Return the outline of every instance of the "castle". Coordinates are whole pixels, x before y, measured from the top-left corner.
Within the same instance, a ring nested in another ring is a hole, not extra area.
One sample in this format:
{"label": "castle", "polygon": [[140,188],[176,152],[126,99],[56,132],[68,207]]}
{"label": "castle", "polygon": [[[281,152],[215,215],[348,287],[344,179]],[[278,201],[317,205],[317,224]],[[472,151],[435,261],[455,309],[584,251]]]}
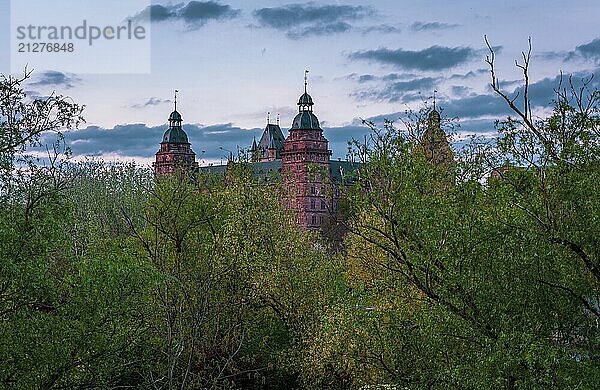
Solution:
{"label": "castle", "polygon": [[[283,134],[278,121],[276,125],[268,122],[258,143],[254,140],[250,149],[250,160],[247,164],[257,178],[268,179],[274,176],[282,179],[287,192],[284,197],[284,205],[295,211],[298,225],[308,230],[321,230],[331,225],[338,209],[338,204],[343,186],[351,184],[351,173],[359,167],[359,163],[347,161],[336,161],[331,159],[332,152],[328,148],[328,142],[313,111],[314,101],[307,91],[307,83],[305,77],[304,92],[297,103],[299,112],[294,119],[287,138]],[[182,116],[177,110],[175,101],[175,109],[169,117],[169,127],[165,133],[153,165],[156,175],[172,174],[179,167],[224,175],[232,161],[225,165],[198,166],[186,133],[182,127]],[[424,141],[434,135],[450,150],[445,135],[441,130],[439,113],[434,109],[430,115],[428,129]]]}

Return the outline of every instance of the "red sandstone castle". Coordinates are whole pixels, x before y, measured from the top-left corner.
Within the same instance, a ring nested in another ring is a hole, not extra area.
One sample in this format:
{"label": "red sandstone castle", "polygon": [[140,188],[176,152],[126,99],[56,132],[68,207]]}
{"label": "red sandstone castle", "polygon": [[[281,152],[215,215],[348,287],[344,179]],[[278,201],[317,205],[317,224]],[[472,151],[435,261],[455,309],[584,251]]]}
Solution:
{"label": "red sandstone castle", "polygon": [[[285,138],[279,124],[267,124],[258,144],[255,139],[250,150],[250,161],[249,166],[254,172],[255,176],[265,178],[274,175],[281,177],[287,190],[284,201],[287,206],[296,212],[298,224],[308,230],[318,230],[330,225],[337,210],[341,187],[348,184],[348,175],[358,167],[359,163],[331,160],[332,151],[328,149],[328,142],[313,111],[313,99],[307,92],[306,79],[303,92],[298,101],[299,112],[294,119],[288,137]],[[186,133],[182,128],[182,118],[175,106],[175,111],[169,116],[169,128],[164,134],[160,149],[156,154],[156,160],[153,166],[157,175],[173,173],[177,168],[186,168],[220,174],[226,174],[228,165],[198,167]],[[434,109],[430,115],[428,130],[425,135],[425,140],[434,136],[441,141],[445,149],[450,150],[444,133],[440,129],[440,114]]]}

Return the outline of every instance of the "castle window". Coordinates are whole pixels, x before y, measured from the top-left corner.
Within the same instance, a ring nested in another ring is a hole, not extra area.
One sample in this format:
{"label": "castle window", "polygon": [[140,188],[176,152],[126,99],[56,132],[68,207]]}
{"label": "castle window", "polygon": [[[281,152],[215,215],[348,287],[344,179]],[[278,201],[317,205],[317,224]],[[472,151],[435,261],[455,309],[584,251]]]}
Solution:
{"label": "castle window", "polygon": [[316,217],[317,216],[313,215],[312,216],[311,222],[312,220],[312,225],[316,225],[317,221]]}
{"label": "castle window", "polygon": [[322,200],[321,203],[321,208],[323,211],[326,207],[326,205],[325,201]]}
{"label": "castle window", "polygon": [[313,186],[311,186],[311,194],[314,194],[312,195],[316,194],[316,188],[313,184]]}
{"label": "castle window", "polygon": [[315,200],[313,199],[311,199],[310,206],[311,204],[311,209],[315,209]]}

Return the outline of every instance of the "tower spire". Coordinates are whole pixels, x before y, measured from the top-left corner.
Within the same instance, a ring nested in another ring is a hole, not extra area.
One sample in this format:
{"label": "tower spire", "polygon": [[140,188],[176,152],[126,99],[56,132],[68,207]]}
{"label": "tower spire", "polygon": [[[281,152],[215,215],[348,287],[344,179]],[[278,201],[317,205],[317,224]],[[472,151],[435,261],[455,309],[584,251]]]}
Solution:
{"label": "tower spire", "polygon": [[277,114],[277,126],[281,125],[280,124],[280,114]]}
{"label": "tower spire", "polygon": [[436,96],[437,90],[434,90],[433,93],[433,109],[435,112],[436,108]]}
{"label": "tower spire", "polygon": [[267,125],[270,125],[270,112],[268,112],[267,115]]}
{"label": "tower spire", "polygon": [[310,71],[306,69],[305,71],[304,80],[305,93],[307,93],[307,77],[309,72]]}
{"label": "tower spire", "polygon": [[175,89],[175,94],[174,101],[175,111],[177,111],[177,93],[180,91],[176,90]]}

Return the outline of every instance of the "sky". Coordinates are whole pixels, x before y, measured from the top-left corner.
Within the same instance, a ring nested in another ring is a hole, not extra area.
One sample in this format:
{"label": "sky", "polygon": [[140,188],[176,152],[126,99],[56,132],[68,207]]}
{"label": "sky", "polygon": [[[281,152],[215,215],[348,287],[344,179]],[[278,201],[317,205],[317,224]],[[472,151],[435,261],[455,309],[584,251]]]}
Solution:
{"label": "sky", "polygon": [[[45,96],[53,92],[69,96],[85,106],[86,124],[64,135],[76,158],[81,159],[91,156],[110,161],[134,160],[146,164],[152,162],[173,107],[173,90],[178,89],[178,108],[184,119],[184,127],[201,164],[220,163],[227,151],[250,147],[253,137],[260,137],[270,111],[273,123],[278,114],[285,135],[297,111],[296,103],[303,91],[304,71],[308,70],[308,89],[315,103],[314,109],[336,159],[345,158],[348,140],[369,133],[362,123],[363,118],[381,124],[384,119],[397,120],[408,109],[417,110],[434,95],[443,116],[458,117],[459,137],[474,133],[488,134],[494,130],[493,121],[509,114],[501,99],[490,90],[484,35],[495,49],[497,73],[502,89],[511,94],[522,88],[522,76],[514,62],[528,46],[528,37],[532,42],[530,73],[532,103],[538,113],[547,112],[560,73],[580,79],[600,70],[599,0],[487,1],[384,0],[376,1],[322,1],[306,2],[235,0],[203,1],[153,1],[151,7],[132,11],[115,0],[98,1],[123,20],[149,14],[151,21],[151,50],[150,71],[142,74],[74,73],[40,60],[28,65],[35,70],[25,89],[32,96]],[[0,0],[0,49],[9,48],[10,0]],[[0,73],[10,73],[10,60],[0,51]],[[131,54],[123,51],[108,58],[116,64],[126,60]]]}

